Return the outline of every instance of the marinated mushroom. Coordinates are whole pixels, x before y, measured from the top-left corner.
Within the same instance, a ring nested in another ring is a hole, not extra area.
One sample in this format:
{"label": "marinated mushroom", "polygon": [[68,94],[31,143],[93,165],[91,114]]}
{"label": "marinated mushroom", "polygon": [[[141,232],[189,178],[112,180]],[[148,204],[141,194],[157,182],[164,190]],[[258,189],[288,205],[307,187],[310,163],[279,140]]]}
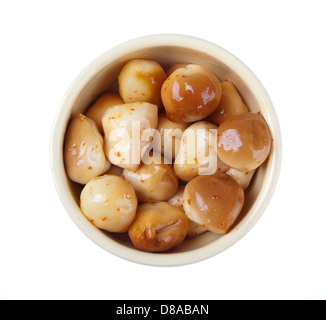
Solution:
{"label": "marinated mushroom", "polygon": [[220,234],[226,234],[237,218],[243,206],[244,200],[244,191],[233,178],[223,173],[213,176],[199,176],[190,181],[186,186],[184,194],[184,209],[189,219],[200,224],[208,230]]}
{"label": "marinated mushroom", "polygon": [[170,121],[166,116],[167,115],[163,113],[158,115],[157,131],[159,135],[159,139],[157,141],[157,145],[154,145],[154,151],[161,153],[171,164],[175,158],[175,157],[178,152],[181,138],[184,131],[188,126],[187,124],[183,124]]}
{"label": "marinated mushroom", "polygon": [[149,252],[164,252],[180,244],[185,239],[188,228],[188,221],[187,217],[183,211],[165,202],[160,202],[158,203],[148,203],[140,205],[138,208],[135,221],[130,228],[128,233],[131,240],[135,247],[141,250]]}
{"label": "marinated mushroom", "polygon": [[202,66],[193,64],[190,64],[185,67],[176,69],[165,81],[163,84],[161,92],[163,104],[168,118],[172,121],[182,123],[189,123],[202,120],[204,119],[214,112],[218,105],[221,97],[222,91],[221,85],[217,77],[209,70]]}
{"label": "marinated mushroom", "polygon": [[[188,228],[186,237],[188,238],[192,238],[203,233],[207,231],[202,225],[195,222],[189,219],[188,220]],[[168,203],[175,207],[176,207],[184,211],[183,206],[183,197],[184,193],[185,185],[180,185],[176,194],[176,195],[169,200]]]}
{"label": "marinated mushroom", "polygon": [[125,64],[118,77],[119,85],[119,92],[125,103],[138,102],[138,101],[149,102],[156,105],[161,109],[163,108],[162,104],[160,90],[161,92],[161,87],[166,78],[165,72],[158,62],[142,59],[133,59]]}
{"label": "marinated mushroom", "polygon": [[134,189],[123,179],[114,175],[105,175],[96,178],[87,183],[81,193],[80,202],[81,209],[85,216],[96,226],[101,229],[111,232],[121,233],[127,231],[134,220],[136,213],[138,202]]}
{"label": "marinated mushroom", "polygon": [[101,133],[104,134],[104,132],[102,124],[102,120],[103,116],[109,107],[120,104],[123,104],[124,102],[120,96],[116,93],[106,93],[102,95],[101,95],[96,101],[88,110],[85,115],[94,121],[97,125]]}
{"label": "marinated mushroom", "polygon": [[166,201],[176,194],[178,187],[178,179],[175,173],[174,173],[172,165],[168,164],[164,164],[164,159],[162,156],[161,160],[161,164],[154,164],[156,163],[147,164],[141,163],[137,170],[133,171],[126,168],[123,172],[123,178],[127,180],[134,188],[140,203],[162,201]]}
{"label": "marinated mushroom", "polygon": [[181,140],[178,154],[177,154],[174,165],[174,169],[177,176],[184,181],[189,181],[200,174],[201,175],[211,175],[217,172],[224,172],[230,168],[226,165],[218,158],[216,149],[217,127],[209,122],[201,121],[193,124],[186,129],[183,134]]}
{"label": "marinated mushroom", "polygon": [[103,148],[103,139],[94,121],[81,114],[76,114],[68,126],[65,138],[64,157],[66,172],[71,180],[80,184],[85,184],[94,178],[105,173],[109,169],[111,164],[106,158]]}
{"label": "marinated mushroom", "polygon": [[217,153],[219,157],[223,162],[231,167],[240,171],[252,171],[261,165],[266,159],[270,151],[271,145],[271,138],[268,126],[261,115],[249,112],[238,116],[231,117],[222,122],[217,131]]}
{"label": "marinated mushroom", "polygon": [[175,71],[180,68],[184,68],[189,64],[183,63],[177,63],[179,64],[175,64],[170,67],[166,72],[166,77],[168,77]]}
{"label": "marinated mushroom", "polygon": [[152,135],[149,135],[148,139],[142,139],[142,135],[148,131],[152,131],[156,128],[158,119],[158,110],[157,106],[146,102],[138,102],[127,104],[117,105],[109,108],[104,115],[102,121],[103,127],[105,134],[105,146],[104,146],[106,155],[112,163],[122,168],[127,168],[133,170],[137,169],[143,156],[151,142]]}
{"label": "marinated mushroom", "polygon": [[247,189],[256,170],[248,171],[239,171],[235,169],[231,168],[225,173],[227,174],[233,178],[244,190]]}
{"label": "marinated mushroom", "polygon": [[227,118],[231,116],[240,115],[250,111],[242,99],[234,85],[227,80],[221,83],[222,89],[222,94],[221,99],[215,111],[209,116],[207,120],[217,125],[218,125]]}

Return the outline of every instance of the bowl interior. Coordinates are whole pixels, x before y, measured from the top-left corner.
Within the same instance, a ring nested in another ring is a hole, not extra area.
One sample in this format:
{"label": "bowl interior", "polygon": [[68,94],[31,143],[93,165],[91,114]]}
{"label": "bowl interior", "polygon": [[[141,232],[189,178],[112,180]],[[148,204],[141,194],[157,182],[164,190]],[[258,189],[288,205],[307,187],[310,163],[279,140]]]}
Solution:
{"label": "bowl interior", "polygon": [[65,173],[62,155],[65,131],[71,116],[77,113],[83,113],[103,92],[118,91],[117,76],[125,63],[129,60],[135,58],[143,58],[158,61],[165,70],[175,63],[191,63],[200,64],[208,68],[217,75],[220,81],[229,80],[235,85],[243,99],[252,112],[261,112],[269,126],[273,140],[276,130],[270,103],[264,94],[260,94],[263,89],[257,79],[235,58],[221,49],[210,51],[200,47],[196,49],[180,45],[160,45],[156,45],[137,48],[130,50],[108,52],[93,62],[78,78],[67,93],[62,106],[57,122],[61,124],[55,127],[59,131],[54,133],[58,139],[56,159],[58,163],[54,173],[56,180],[61,174],[62,185],[57,186],[69,213],[85,234],[106,250],[122,257],[136,262],[154,265],[171,265],[188,263],[196,261],[218,253],[234,243],[249,230],[251,226],[257,221],[262,212],[267,192],[271,192],[264,187],[267,178],[271,175],[274,168],[272,164],[275,157],[275,147],[273,142],[270,156],[257,171],[249,187],[245,192],[245,204],[241,213],[233,227],[228,234],[223,236],[208,232],[194,238],[185,240],[182,244],[167,253],[154,254],[141,252],[133,247],[127,234],[115,234],[102,231],[94,227],[83,215],[79,207],[79,198],[82,187],[70,181]]}

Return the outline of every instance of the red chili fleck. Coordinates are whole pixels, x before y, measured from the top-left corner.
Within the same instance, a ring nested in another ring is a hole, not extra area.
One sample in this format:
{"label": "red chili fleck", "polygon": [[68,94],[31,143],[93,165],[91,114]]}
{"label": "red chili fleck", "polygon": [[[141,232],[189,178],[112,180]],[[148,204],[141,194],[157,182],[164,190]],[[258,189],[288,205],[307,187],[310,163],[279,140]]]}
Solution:
{"label": "red chili fleck", "polygon": [[246,175],[250,174],[249,173],[248,170],[245,174]]}
{"label": "red chili fleck", "polygon": [[214,200],[219,199],[219,196],[217,195],[213,195],[212,198]]}
{"label": "red chili fleck", "polygon": [[189,199],[187,200],[188,204],[189,205],[190,205],[191,199]]}
{"label": "red chili fleck", "polygon": [[119,157],[121,157],[121,153],[118,151],[117,153],[116,151],[116,156]]}
{"label": "red chili fleck", "polygon": [[108,220],[107,219],[107,217],[105,217],[101,220],[104,221]]}
{"label": "red chili fleck", "polygon": [[218,168],[219,173],[221,170],[221,168]]}
{"label": "red chili fleck", "polygon": [[88,170],[92,170],[92,169],[91,165],[89,168],[88,166]]}

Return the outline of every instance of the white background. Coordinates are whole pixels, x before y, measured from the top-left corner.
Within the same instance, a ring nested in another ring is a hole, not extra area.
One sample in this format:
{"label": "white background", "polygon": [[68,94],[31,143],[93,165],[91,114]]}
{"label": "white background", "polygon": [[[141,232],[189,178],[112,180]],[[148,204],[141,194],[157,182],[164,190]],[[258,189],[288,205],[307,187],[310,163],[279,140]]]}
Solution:
{"label": "white background", "polygon": [[[0,62],[1,126],[0,188],[1,194],[0,221],[0,299],[326,299],[326,189],[325,185],[326,91],[326,59],[325,36],[326,25],[324,1],[197,1],[146,1],[142,0],[132,1],[0,1]],[[57,109],[66,90],[82,69],[103,52],[120,43],[133,38],[154,33],[178,33],[196,36],[216,43],[231,52],[247,64],[261,80],[273,100],[282,129],[283,143],[282,172],[272,201],[259,222],[241,241],[219,255],[199,263],[183,267],[161,268],[138,265],[113,256],[94,244],[77,228],[63,208],[55,189],[51,174],[49,150],[51,129]]]}

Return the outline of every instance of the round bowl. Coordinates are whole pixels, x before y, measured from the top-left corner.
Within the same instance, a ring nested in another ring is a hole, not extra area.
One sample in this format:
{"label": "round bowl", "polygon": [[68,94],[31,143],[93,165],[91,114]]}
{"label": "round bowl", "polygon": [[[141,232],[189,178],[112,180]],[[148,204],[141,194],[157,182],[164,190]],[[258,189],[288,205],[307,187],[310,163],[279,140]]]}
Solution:
{"label": "round bowl", "polygon": [[[218,254],[240,240],[257,222],[265,210],[271,198],[279,176],[281,160],[281,136],[279,124],[272,102],[262,84],[248,67],[233,55],[217,45],[204,40],[189,36],[164,34],[147,36],[131,40],[115,47],[102,54],[86,67],[73,82],[65,95],[57,113],[53,129],[51,145],[51,162],[55,184],[59,195],[66,210],[74,222],[87,237],[111,254],[136,263],[155,266],[179,266],[197,262]],[[117,234],[105,232],[95,227],[82,213],[79,206],[79,197],[82,187],[70,181],[65,170],[63,158],[63,148],[66,129],[72,115],[84,112],[93,101],[101,94],[107,91],[117,91],[117,76],[125,63],[132,58],[143,58],[158,61],[165,69],[176,63],[189,63],[200,64],[208,68],[217,75],[220,81],[227,79],[235,85],[246,104],[252,112],[260,112],[268,123],[273,141],[269,157],[257,171],[249,187],[245,192],[245,203],[241,213],[231,230],[225,235],[218,235],[211,232],[207,232],[191,239],[188,239],[171,251],[164,253],[149,253],[140,251],[134,247],[126,234]]]}

